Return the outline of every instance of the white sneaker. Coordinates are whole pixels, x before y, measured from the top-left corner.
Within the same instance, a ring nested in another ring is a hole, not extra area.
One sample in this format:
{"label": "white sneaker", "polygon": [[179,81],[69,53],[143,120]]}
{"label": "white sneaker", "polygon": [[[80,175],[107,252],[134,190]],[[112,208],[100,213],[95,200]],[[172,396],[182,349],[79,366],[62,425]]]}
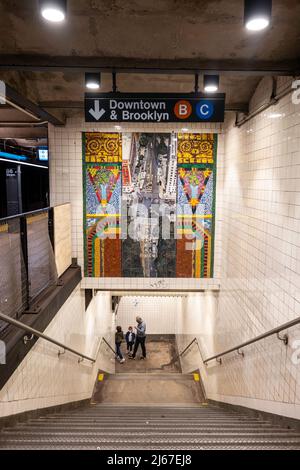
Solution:
{"label": "white sneaker", "polygon": [[120,364],[124,363],[125,362],[125,358],[124,358],[120,360]]}

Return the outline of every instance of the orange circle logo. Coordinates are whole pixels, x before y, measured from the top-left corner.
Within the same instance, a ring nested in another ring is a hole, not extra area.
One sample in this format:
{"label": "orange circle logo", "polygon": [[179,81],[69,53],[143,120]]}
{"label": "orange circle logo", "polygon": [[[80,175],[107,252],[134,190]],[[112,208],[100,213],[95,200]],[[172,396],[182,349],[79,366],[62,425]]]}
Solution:
{"label": "orange circle logo", "polygon": [[180,100],[175,104],[174,111],[175,114],[178,119],[187,119],[192,113],[192,106],[189,101],[185,100]]}

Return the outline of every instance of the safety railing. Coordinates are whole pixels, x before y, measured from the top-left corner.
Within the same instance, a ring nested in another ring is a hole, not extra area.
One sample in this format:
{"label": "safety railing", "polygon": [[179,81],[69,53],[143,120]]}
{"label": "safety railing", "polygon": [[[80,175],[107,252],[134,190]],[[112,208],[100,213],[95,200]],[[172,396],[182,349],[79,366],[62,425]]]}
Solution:
{"label": "safety railing", "polygon": [[166,367],[170,366],[175,363],[195,344],[199,347],[198,348],[200,355],[203,361],[201,350],[196,337],[190,342],[190,343],[167,364],[164,364],[160,367],[163,369]]}
{"label": "safety railing", "polygon": [[202,361],[206,366],[209,361],[216,360],[221,364],[222,362],[222,357],[231,353],[236,352],[244,358],[244,353],[242,349],[263,339],[267,338],[276,334],[278,339],[288,346],[289,337],[288,339],[288,334],[280,335],[281,332],[295,326],[300,323],[300,317],[299,317],[275,328],[250,340],[243,342],[236,346],[215,355],[207,358],[203,360],[202,352],[197,338],[196,337],[178,354],[173,359],[170,363],[162,365],[162,368],[169,366],[175,363],[181,357],[195,344],[197,345]]}
{"label": "safety railing", "polygon": [[17,318],[22,311],[29,309],[31,303],[40,293],[45,288],[57,282],[57,275],[54,254],[53,225],[53,211],[49,208],[0,219],[0,256],[1,260],[0,275],[1,280],[0,285],[0,309],[9,316]]}
{"label": "safety railing", "polygon": [[[41,338],[57,346],[63,350],[62,353],[60,349],[58,352],[58,356],[63,355],[66,351],[70,352],[79,357],[78,362],[82,362],[85,359],[95,364],[98,353],[97,351],[96,358],[92,358],[56,340],[33,328],[21,322],[1,313],[0,314],[0,319],[5,322],[23,330],[26,333],[30,333],[32,337],[28,337],[26,334],[23,339],[25,345],[29,341],[35,337]],[[115,353],[113,349],[109,344],[103,336],[100,341],[99,346],[97,350],[98,352],[101,342],[101,341],[105,342],[114,353]]]}
{"label": "safety railing", "polygon": [[115,351],[104,337],[102,337],[103,342],[105,343],[112,352],[115,356],[116,355],[116,351]]}
{"label": "safety railing", "polygon": [[276,337],[286,345],[288,345],[288,341],[289,339],[287,333],[282,336],[279,334],[283,331],[295,326],[295,325],[300,324],[300,317],[295,319],[285,323],[275,328],[250,340],[243,342],[236,346],[203,360],[204,364],[207,364],[209,361],[216,360],[220,363],[222,363],[222,357],[229,354],[233,352],[238,352],[239,355],[244,356],[242,349],[263,339],[267,338],[274,335],[278,335]]}
{"label": "safety railing", "polygon": [[[0,309],[4,314],[16,319],[24,312],[31,313],[39,313],[32,309],[32,305],[43,290],[48,287],[57,285],[58,278],[71,264],[71,252],[70,205],[66,204],[52,208],[46,208],[0,219],[0,257],[1,261],[0,272]],[[6,327],[0,321],[0,332]]]}

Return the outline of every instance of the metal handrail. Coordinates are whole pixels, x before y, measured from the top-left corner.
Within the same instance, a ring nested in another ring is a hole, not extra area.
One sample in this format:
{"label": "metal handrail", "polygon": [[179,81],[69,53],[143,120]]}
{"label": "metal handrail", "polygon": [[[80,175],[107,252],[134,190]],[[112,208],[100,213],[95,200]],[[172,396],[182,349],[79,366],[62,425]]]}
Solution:
{"label": "metal handrail", "polygon": [[195,337],[185,348],[185,349],[176,355],[170,362],[166,364],[162,364],[161,367],[162,368],[169,366],[173,364],[193,345],[193,343],[197,343],[199,349],[200,355],[201,353],[200,349],[199,347],[197,338]]}
{"label": "metal handrail", "polygon": [[186,346],[184,350],[175,357],[171,362],[167,364],[163,364],[162,367],[168,366],[172,364],[177,360],[195,343],[197,344],[202,360],[205,365],[210,361],[216,359],[220,363],[222,362],[221,357],[233,352],[237,351],[239,355],[244,356],[244,353],[240,350],[245,347],[249,345],[271,336],[277,334],[278,339],[282,341],[286,345],[288,345],[288,335],[286,334],[280,337],[279,333],[284,330],[288,329],[300,323],[300,317],[285,323],[280,326],[273,329],[250,340],[244,342],[234,347],[210,357],[206,359],[203,359],[199,343],[196,337]]}
{"label": "metal handrail", "polygon": [[[17,327],[33,335],[43,339],[61,348],[65,351],[68,351],[80,357],[81,361],[78,362],[82,362],[83,359],[86,359],[94,363],[96,362],[96,358],[91,358],[73,349],[46,335],[45,335],[41,332],[21,322],[1,313],[0,314],[0,319]],[[58,355],[62,354],[59,351]]]}
{"label": "metal handrail", "polygon": [[283,341],[286,346],[288,343],[288,335],[286,334],[280,337],[279,333],[284,330],[288,329],[300,323],[300,317],[297,318],[271,330],[252,339],[244,342],[240,344],[221,353],[214,355],[202,361],[206,364],[210,361],[216,359],[221,361],[221,357],[222,357],[232,352],[237,351],[240,355],[244,355],[240,350],[245,347],[249,345],[276,334],[279,340]]}
{"label": "metal handrail", "polygon": [[4,223],[7,221],[18,218],[32,216],[32,215],[36,215],[43,212],[47,212],[52,208],[50,207],[46,207],[44,208],[43,208],[28,212],[16,214],[11,216],[3,217],[5,218],[0,218],[0,223]]}
{"label": "metal handrail", "polygon": [[104,337],[102,337],[103,340],[109,348],[114,354],[115,356],[116,354],[116,352],[110,345]]}

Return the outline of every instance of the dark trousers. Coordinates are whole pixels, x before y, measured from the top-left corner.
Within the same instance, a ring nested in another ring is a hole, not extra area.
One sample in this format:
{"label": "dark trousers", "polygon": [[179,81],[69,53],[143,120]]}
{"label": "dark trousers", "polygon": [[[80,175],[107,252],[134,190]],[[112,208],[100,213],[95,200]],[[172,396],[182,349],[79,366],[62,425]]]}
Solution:
{"label": "dark trousers", "polygon": [[146,337],[138,337],[137,335],[135,342],[134,349],[132,357],[135,357],[138,349],[139,345],[141,345],[142,353],[144,358],[146,358],[146,350],[145,343]]}
{"label": "dark trousers", "polygon": [[127,342],[127,351],[130,351],[131,352],[133,348],[133,342],[131,341],[132,342]]}
{"label": "dark trousers", "polygon": [[115,343],[116,345],[116,354],[119,359],[123,359],[123,356],[121,352],[120,345],[121,347],[121,343]]}

